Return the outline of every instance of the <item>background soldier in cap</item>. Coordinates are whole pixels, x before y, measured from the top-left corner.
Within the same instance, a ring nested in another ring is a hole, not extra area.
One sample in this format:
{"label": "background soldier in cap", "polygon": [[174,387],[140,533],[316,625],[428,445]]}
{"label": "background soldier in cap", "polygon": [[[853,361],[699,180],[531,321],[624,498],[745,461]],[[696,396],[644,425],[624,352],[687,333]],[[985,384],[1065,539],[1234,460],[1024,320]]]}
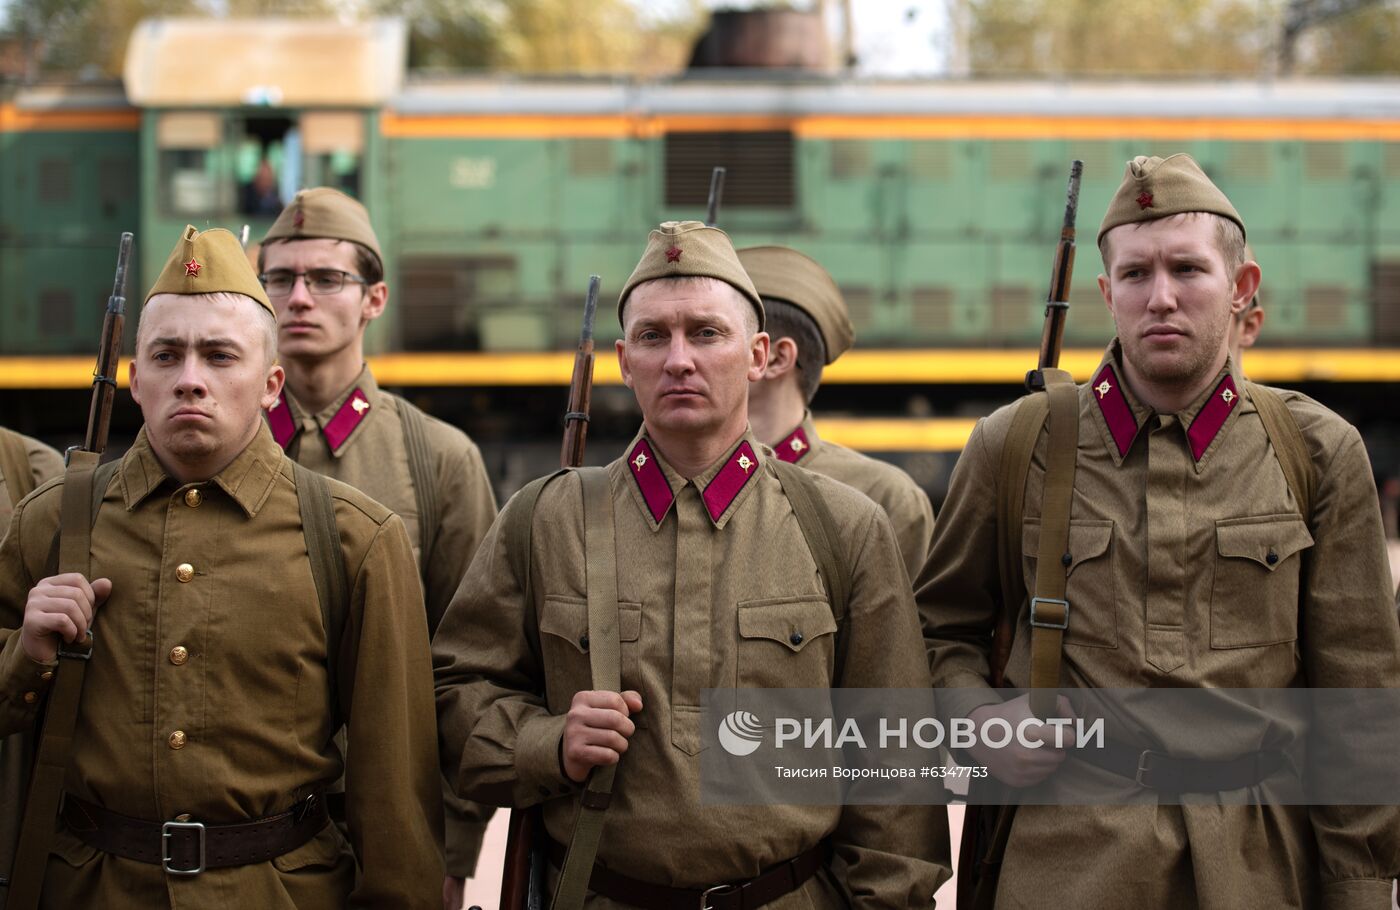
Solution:
{"label": "background soldier in cap", "polygon": [[48,480],[61,474],[64,467],[63,456],[54,449],[31,437],[0,427],[0,535],[8,525],[11,512],[23,497]]}
{"label": "background soldier in cap", "polygon": [[[82,693],[59,824],[47,867],[44,907],[435,908],[440,902],[440,821],[430,669],[420,590],[408,537],[398,516],[349,487],[296,468],[274,442],[261,414],[281,391],[272,308],[232,233],[188,228],[145,301],[130,371],[131,390],[146,422],[122,461],[97,469],[97,488],[104,491],[92,528],[91,577],[50,571],[63,482],[44,485],[17,509],[0,551],[0,734],[31,727],[40,715],[59,643],[84,637],[95,620],[98,633]],[[344,770],[331,733],[346,723],[351,747],[346,796],[352,854],[328,817],[319,792]],[[322,603],[317,588],[337,581],[316,568],[329,555],[300,518],[307,503],[334,515],[321,541],[341,543],[343,599]],[[266,819],[256,830],[228,827]]]}
{"label": "background soldier in cap", "polygon": [[[1305,395],[1246,385],[1226,347],[1231,320],[1255,297],[1261,270],[1244,256],[1244,222],[1189,156],[1133,159],[1098,234],[1106,272],[1098,281],[1118,331],[1091,380],[1077,388],[1078,440],[1067,548],[1067,627],[1049,651],[1061,687],[1394,687],[1400,684],[1400,642],[1371,467],[1358,432]],[[1223,806],[1209,792],[1190,804],[1098,807],[1023,806],[1017,811],[1001,869],[997,906],[1091,907],[1163,907],[1389,907],[1400,815],[1390,807]],[[1038,560],[1048,443],[1042,428],[1024,482],[1024,512],[1010,528],[998,528],[999,459],[1025,399],[980,421],[957,465],[917,594],[935,680],[950,713],[974,718],[1026,716],[1026,697],[1005,703],[989,688],[989,634],[1004,604],[1017,612],[1006,684],[1026,687],[1036,662],[1029,640],[1050,631],[1030,626],[1027,592],[1035,591]],[[972,749],[972,759],[1012,787],[1102,771],[1085,764],[1093,752]],[[997,559],[1002,539],[1009,539],[1023,584],[1004,590]],[[1219,731],[1247,754],[1266,739],[1246,722]],[[1151,785],[1152,773],[1103,766],[1129,792],[1151,796],[1133,778]],[[1204,769],[1210,762],[1168,756]]]}
{"label": "background soldier in cap", "polygon": [[[279,353],[287,375],[285,390],[267,414],[276,439],[299,464],[356,487],[392,509],[404,520],[419,559],[431,636],[496,512],[494,497],[478,447],[460,430],[427,415],[403,399],[379,389],[363,357],[365,328],[383,313],[389,297],[379,245],[364,206],[337,190],[325,187],[300,191],[267,233],[259,251],[259,271],[278,315]],[[462,879],[473,874],[490,810],[457,802],[447,787],[447,872],[444,900],[449,909],[460,904]]]}
{"label": "background soldier in cap", "polygon": [[820,384],[823,370],[851,347],[855,332],[838,286],[816,261],[795,250],[779,246],[759,246],[737,250],[738,257],[764,302],[771,352],[762,379],[750,387],[749,412],[755,436],[783,460],[836,479],[866,494],[883,508],[891,520],[910,578],[915,577],[925,563],[934,523],[934,513],[927,495],[908,475],[894,466],[818,437],[809,406]]}
{"label": "background soldier in cap", "polygon": [[[849,568],[851,583],[843,635],[844,670],[835,672],[837,620],[774,460],[747,428],[747,387],[762,375],[768,353],[761,301],[723,232],[696,222],[668,222],[656,230],[619,300],[624,339],[617,346],[623,377],[639,401],[645,424],[624,455],[607,466],[605,491],[614,515],[622,693],[595,690],[590,681],[588,589],[600,567],[585,559],[580,474],[571,472],[545,485],[531,514],[517,494],[502,512],[449,609],[434,643],[443,760],[466,795],[521,808],[542,803],[556,867],[575,815],[579,785],[593,768],[624,761],[610,802],[589,907],[700,905],[705,888],[755,882],[768,896],[745,907],[926,906],[949,870],[946,816],[942,807],[739,807],[699,805],[700,695],[705,687],[921,687],[928,684],[911,597],[889,521],[870,499],[831,479],[798,470],[829,508],[838,531],[833,557]],[[715,908],[739,907],[733,891],[705,898]]]}

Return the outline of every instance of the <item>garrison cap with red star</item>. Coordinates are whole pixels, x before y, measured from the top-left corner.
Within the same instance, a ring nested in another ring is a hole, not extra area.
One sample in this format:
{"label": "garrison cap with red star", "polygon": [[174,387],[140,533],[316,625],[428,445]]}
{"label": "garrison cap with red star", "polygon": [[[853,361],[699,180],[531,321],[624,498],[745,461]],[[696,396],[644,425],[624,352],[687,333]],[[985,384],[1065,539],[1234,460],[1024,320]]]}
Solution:
{"label": "garrison cap with red star", "polygon": [[736,288],[752,305],[758,316],[759,330],[763,331],[765,316],[762,301],[752,281],[740,262],[727,234],[721,230],[696,221],[669,221],[650,232],[647,247],[634,271],[625,284],[618,301],[618,318],[621,323],[624,306],[629,295],[636,286],[651,280],[679,277],[706,277],[725,282]]}
{"label": "garrison cap with red star", "polygon": [[1121,225],[1149,221],[1187,212],[1212,213],[1235,222],[1245,232],[1243,220],[1223,192],[1214,184],[1193,158],[1185,154],[1176,154],[1166,158],[1138,156],[1127,163],[1123,180],[1111,201],[1098,233],[1100,247],[1106,233]]}
{"label": "garrison cap with red star", "polygon": [[236,236],[226,230],[216,229],[201,232],[191,225],[187,225],[146,297],[146,301],[159,294],[195,295],[225,292],[248,296],[275,316],[275,312]]}

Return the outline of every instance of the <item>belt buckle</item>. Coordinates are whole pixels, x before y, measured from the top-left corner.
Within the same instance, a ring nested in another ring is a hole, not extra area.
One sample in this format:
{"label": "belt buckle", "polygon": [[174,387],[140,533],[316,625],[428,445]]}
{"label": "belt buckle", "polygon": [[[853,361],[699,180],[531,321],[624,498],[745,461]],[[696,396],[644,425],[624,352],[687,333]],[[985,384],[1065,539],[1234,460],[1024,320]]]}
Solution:
{"label": "belt buckle", "polygon": [[735,893],[739,893],[739,888],[731,884],[723,884],[709,887],[702,892],[699,903],[699,910],[717,910],[709,901],[712,895]]}
{"label": "belt buckle", "polygon": [[[1030,625],[1034,627],[1058,630],[1067,630],[1070,607],[1069,601],[1062,599],[1033,597],[1030,603]],[[1041,621],[1037,619],[1037,604],[1057,605],[1062,606],[1064,611],[1062,620],[1058,622]]]}
{"label": "belt buckle", "polygon": [[[191,876],[201,874],[205,869],[206,849],[205,851],[206,829],[204,823],[194,822],[167,821],[162,824],[162,867],[165,872],[172,875]],[[182,869],[173,867],[169,849],[170,841],[173,836],[172,830],[193,830],[198,832],[198,862],[196,867],[192,869]]]}
{"label": "belt buckle", "polygon": [[1144,780],[1144,775],[1151,771],[1148,760],[1150,756],[1162,757],[1166,757],[1165,753],[1158,752],[1150,750],[1144,750],[1139,754],[1136,772],[1134,778],[1136,784],[1142,787],[1156,790],[1156,786]]}

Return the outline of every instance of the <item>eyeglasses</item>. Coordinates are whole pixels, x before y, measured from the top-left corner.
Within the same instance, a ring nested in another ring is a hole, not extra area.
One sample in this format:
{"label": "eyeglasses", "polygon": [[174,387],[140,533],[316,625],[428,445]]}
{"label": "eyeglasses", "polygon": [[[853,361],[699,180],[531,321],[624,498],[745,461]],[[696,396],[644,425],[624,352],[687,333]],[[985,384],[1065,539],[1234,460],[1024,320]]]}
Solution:
{"label": "eyeglasses", "polygon": [[303,272],[277,269],[258,276],[269,296],[280,297],[290,295],[298,279],[304,279],[308,292],[313,295],[330,295],[340,292],[347,280],[363,285],[369,285],[368,281],[360,276],[336,269],[314,269]]}

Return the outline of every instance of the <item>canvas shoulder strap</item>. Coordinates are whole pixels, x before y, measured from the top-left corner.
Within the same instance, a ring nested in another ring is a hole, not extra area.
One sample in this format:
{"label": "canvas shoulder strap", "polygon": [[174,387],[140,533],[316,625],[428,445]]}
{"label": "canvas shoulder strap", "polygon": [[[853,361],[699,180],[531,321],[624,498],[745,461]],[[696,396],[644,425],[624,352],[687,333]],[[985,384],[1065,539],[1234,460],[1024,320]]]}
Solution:
{"label": "canvas shoulder strap", "polygon": [[3,476],[11,506],[17,505],[20,500],[34,489],[33,474],[29,464],[28,449],[22,436],[0,426],[0,476]]}
{"label": "canvas shoulder strap", "polygon": [[[58,665],[48,698],[18,840],[6,908],[10,910],[34,910],[38,905],[67,769],[69,765],[85,673],[94,648],[95,637],[92,629],[83,641],[60,646]],[[98,504],[117,462],[98,468],[99,453],[76,450],[71,453],[61,494],[58,572],[91,575],[91,537]]]}
{"label": "canvas shoulder strap", "polygon": [[323,476],[291,460],[303,532],[319,603],[327,642],[327,670],[332,693],[336,692],[338,685],[337,667],[341,641],[348,615],[350,594],[345,561],[329,486]]}
{"label": "canvas shoulder strap", "polygon": [[[588,632],[592,685],[595,690],[616,692],[621,690],[621,662],[619,616],[616,576],[617,552],[611,488],[606,468],[577,468],[582,484],[587,575]],[[580,796],[579,811],[551,906],[555,910],[578,910],[582,908],[597,852],[618,764],[593,768]]]}
{"label": "canvas shoulder strap", "polygon": [[1040,537],[1037,558],[1036,588],[1031,601],[1031,706],[1038,716],[1045,717],[1054,707],[1060,671],[1064,631],[1068,628],[1070,607],[1066,599],[1068,543],[1079,430],[1078,390],[1069,374],[1061,370],[1045,370],[1046,392],[1027,397],[1018,405],[1000,457],[997,482],[998,564],[1003,599],[1002,614],[998,619],[992,655],[993,682],[1000,686],[1014,635],[1024,582],[1021,566],[1022,531],[1026,480],[1035,446],[1042,426],[1049,420],[1046,475],[1042,495]]}
{"label": "canvas shoulder strap", "polygon": [[426,571],[435,541],[440,520],[440,508],[437,496],[436,474],[433,456],[428,439],[428,417],[419,408],[400,396],[393,396],[398,407],[402,432],[419,519],[420,570],[426,586]]}
{"label": "canvas shoulder strap", "polygon": [[850,566],[838,554],[837,545],[841,538],[833,515],[816,488],[816,483],[809,472],[799,466],[776,459],[770,459],[829,593],[832,612],[837,625],[836,652],[833,680],[839,680],[844,670],[847,616],[851,587]]}
{"label": "canvas shoulder strap", "polygon": [[1245,380],[1246,389],[1256,408],[1302,517],[1311,527],[1316,478],[1310,452],[1297,422],[1281,397],[1273,389]]}

